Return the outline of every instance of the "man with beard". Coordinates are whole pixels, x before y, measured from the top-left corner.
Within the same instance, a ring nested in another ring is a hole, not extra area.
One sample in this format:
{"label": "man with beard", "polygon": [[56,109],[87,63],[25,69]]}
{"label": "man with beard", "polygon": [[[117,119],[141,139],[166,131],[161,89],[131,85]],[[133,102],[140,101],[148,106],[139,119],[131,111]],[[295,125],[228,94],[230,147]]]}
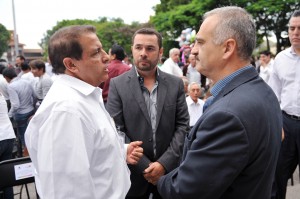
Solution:
{"label": "man with beard", "polygon": [[157,191],[156,186],[152,185],[161,176],[173,170],[178,164],[180,160],[184,138],[189,129],[189,117],[185,97],[183,82],[180,78],[161,71],[157,66],[163,52],[161,35],[155,30],[147,28],[143,28],[135,32],[132,39],[132,52],[134,60],[134,65],[131,70],[117,77],[111,79],[109,90],[107,105],[107,110],[114,119],[118,129],[126,134],[126,138],[132,141],[139,140],[143,141],[144,154],[139,163],[134,166],[129,165],[131,172],[131,180],[132,184],[126,198],[128,199],[141,198],[148,198],[151,193],[153,194],[153,199],[157,199],[161,198]]}

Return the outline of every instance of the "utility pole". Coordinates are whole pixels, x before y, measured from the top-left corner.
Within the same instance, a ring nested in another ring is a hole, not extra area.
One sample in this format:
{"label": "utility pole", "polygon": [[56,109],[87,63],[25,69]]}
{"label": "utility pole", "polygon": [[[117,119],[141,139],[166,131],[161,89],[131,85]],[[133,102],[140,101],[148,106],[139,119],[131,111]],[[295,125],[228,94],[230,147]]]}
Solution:
{"label": "utility pole", "polygon": [[12,0],[13,15],[14,27],[14,41],[15,51],[14,60],[15,62],[16,58],[19,54],[18,44],[18,40],[16,26],[15,11],[14,4],[14,0]]}

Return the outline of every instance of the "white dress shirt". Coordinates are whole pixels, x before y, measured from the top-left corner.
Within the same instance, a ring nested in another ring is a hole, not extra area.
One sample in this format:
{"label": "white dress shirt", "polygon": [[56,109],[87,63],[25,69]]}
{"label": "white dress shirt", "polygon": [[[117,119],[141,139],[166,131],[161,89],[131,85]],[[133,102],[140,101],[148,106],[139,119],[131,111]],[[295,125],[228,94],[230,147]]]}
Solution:
{"label": "white dress shirt", "polygon": [[183,72],[180,68],[177,63],[176,63],[170,58],[168,58],[160,68],[161,70],[165,72],[176,76],[181,77],[183,76]]}
{"label": "white dress shirt", "polygon": [[7,89],[9,96],[9,97],[11,104],[11,108],[9,112],[9,117],[14,117],[15,114],[25,114],[30,112],[34,110],[34,105],[36,96],[33,89],[32,85],[30,84],[28,80],[22,78],[14,77],[8,85]]}
{"label": "white dress shirt", "polygon": [[12,124],[8,116],[8,111],[6,102],[4,97],[0,91],[0,141],[4,140],[11,139],[15,138],[15,134],[13,129]]}
{"label": "white dress shirt", "polygon": [[271,72],[272,74],[274,60],[272,58],[267,65],[265,67],[261,66],[260,67],[260,71],[259,76],[267,83],[268,83],[270,76]]}
{"label": "white dress shirt", "polygon": [[294,50],[291,47],[279,53],[275,58],[271,75],[268,83],[275,93],[280,103],[281,109],[287,113],[291,115],[300,116],[300,56],[296,54]]}
{"label": "white dress shirt", "polygon": [[200,99],[197,100],[197,103],[194,102],[190,96],[188,96],[187,98],[186,96],[187,107],[188,105],[188,110],[190,117],[190,126],[194,126],[195,124],[201,116],[203,112],[204,101]]}
{"label": "white dress shirt", "polygon": [[7,91],[7,88],[8,84],[6,80],[3,76],[4,75],[0,74],[0,91],[4,97],[6,99],[4,100],[9,100],[9,95]]}
{"label": "white dress shirt", "polygon": [[192,67],[190,63],[190,65],[188,67],[186,76],[189,82],[190,83],[195,82],[201,85],[201,74],[197,71],[196,67]]}
{"label": "white dress shirt", "polygon": [[41,100],[44,99],[49,90],[52,85],[53,81],[50,76],[46,73],[45,73],[40,77],[39,78],[39,79],[35,86],[35,93],[36,91],[37,98]]}
{"label": "white dress shirt", "polygon": [[124,199],[130,187],[130,173],[126,163],[125,150],[124,146],[115,128],[115,124],[104,107],[102,96],[102,90],[68,75],[60,75],[53,84],[43,102],[30,122],[25,135],[25,141],[33,163],[36,169],[36,183],[38,192],[43,199],[53,198],[58,199],[72,198],[81,199]]}

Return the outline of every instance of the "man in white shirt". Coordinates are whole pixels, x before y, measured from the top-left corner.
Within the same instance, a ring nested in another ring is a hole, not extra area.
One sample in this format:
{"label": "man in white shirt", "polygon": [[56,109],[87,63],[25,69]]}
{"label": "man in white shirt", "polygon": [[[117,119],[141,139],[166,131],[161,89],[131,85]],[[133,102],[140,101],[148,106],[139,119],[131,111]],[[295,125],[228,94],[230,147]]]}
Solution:
{"label": "man in white shirt", "polygon": [[41,60],[33,60],[29,63],[31,70],[31,72],[34,76],[39,78],[38,82],[36,83],[34,88],[38,99],[40,103],[43,99],[44,99],[49,90],[52,85],[53,82],[51,78],[46,72],[46,68],[45,63]]}
{"label": "man in white shirt", "polygon": [[261,52],[260,53],[260,66],[258,67],[258,71],[261,78],[267,83],[268,83],[270,76],[271,72],[272,72],[274,60],[271,58],[271,54],[270,51],[263,51]]}
{"label": "man in white shirt", "polygon": [[133,142],[128,145],[124,145],[124,135],[116,130],[114,122],[105,109],[102,97],[102,90],[97,86],[108,78],[107,66],[109,58],[97,36],[95,27],[89,25],[67,26],[59,30],[50,38],[48,52],[53,68],[53,72],[59,75],[49,91],[43,102],[30,122],[26,134],[26,141],[31,159],[36,170],[36,183],[38,192],[41,198],[48,198],[63,199],[67,198],[86,199],[124,199],[126,194],[130,187],[130,173],[126,163],[136,164],[143,152],[140,141]]}
{"label": "man in white shirt", "polygon": [[200,84],[196,82],[191,82],[188,87],[189,95],[186,99],[188,110],[190,117],[190,127],[192,128],[201,116],[203,112],[204,101],[198,98],[201,96],[202,92]]}
{"label": "man in white shirt", "polygon": [[[8,116],[8,111],[6,102],[4,97],[0,91],[0,140],[0,162],[6,160],[11,159],[12,157],[13,145],[15,137],[15,134],[13,129],[12,124]],[[13,199],[14,197],[13,193],[13,189],[14,188],[11,187],[3,189],[3,194],[5,199]]]}
{"label": "man in white shirt", "polygon": [[161,67],[161,70],[165,72],[176,76],[181,77],[183,76],[183,73],[181,69],[178,65],[179,60],[180,56],[180,50],[177,48],[172,48],[169,52],[169,57],[164,63]]}
{"label": "man in white shirt", "polygon": [[287,181],[294,172],[296,168],[300,163],[299,155],[300,153],[300,113],[300,10],[297,10],[293,13],[289,23],[288,33],[291,47],[279,53],[275,58],[272,72],[268,83],[275,93],[279,101],[283,116],[283,124],[284,138],[281,145],[280,153],[276,170],[275,181],[276,186],[273,187],[272,198],[281,199],[285,198],[286,193]]}
{"label": "man in white shirt", "polygon": [[195,82],[200,84],[201,86],[201,74],[197,71],[196,66],[196,60],[195,55],[191,54],[189,56],[189,61],[190,63],[188,67],[186,76],[188,79],[190,83]]}

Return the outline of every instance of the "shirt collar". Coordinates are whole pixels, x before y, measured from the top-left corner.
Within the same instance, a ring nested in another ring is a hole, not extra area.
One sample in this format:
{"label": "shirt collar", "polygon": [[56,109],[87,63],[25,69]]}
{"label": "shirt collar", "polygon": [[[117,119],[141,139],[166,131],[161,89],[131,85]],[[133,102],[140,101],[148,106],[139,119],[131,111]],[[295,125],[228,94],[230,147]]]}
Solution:
{"label": "shirt collar", "polygon": [[58,76],[63,82],[72,88],[83,94],[87,96],[94,92],[99,93],[97,94],[102,94],[102,89],[98,87],[95,87],[79,79],[69,75],[63,74],[62,74]]}
{"label": "shirt collar", "polygon": [[232,81],[233,78],[240,74],[244,71],[254,66],[250,65],[247,65],[249,66],[246,66],[242,68],[241,68],[233,73],[227,76],[221,80],[216,83],[211,89],[210,91],[213,97],[216,97],[225,86],[231,81]]}

